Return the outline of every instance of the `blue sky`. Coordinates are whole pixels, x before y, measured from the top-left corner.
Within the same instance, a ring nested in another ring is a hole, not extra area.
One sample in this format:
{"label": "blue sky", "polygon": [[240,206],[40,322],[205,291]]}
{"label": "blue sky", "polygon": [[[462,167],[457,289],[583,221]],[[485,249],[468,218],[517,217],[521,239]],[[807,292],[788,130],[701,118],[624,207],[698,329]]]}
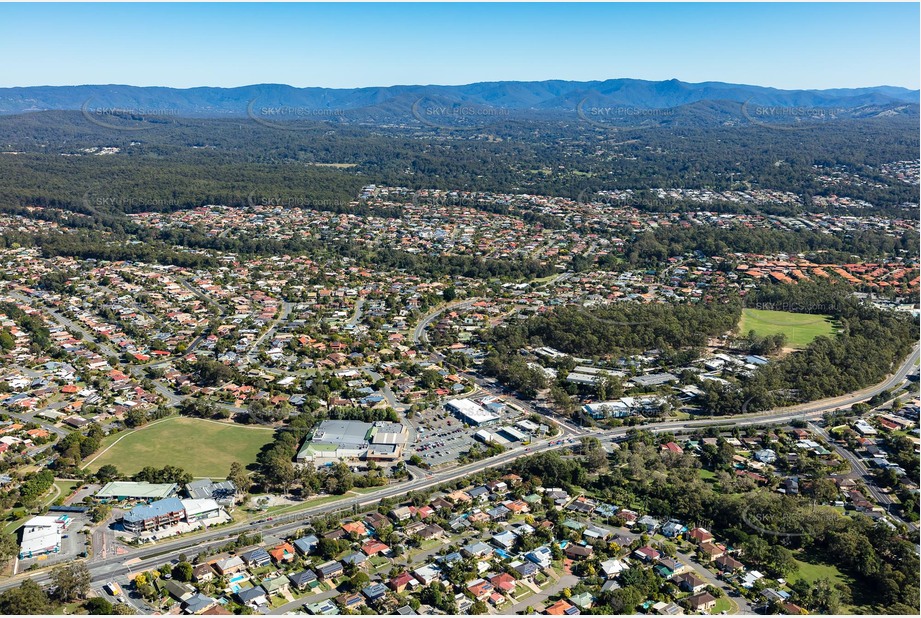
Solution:
{"label": "blue sky", "polygon": [[348,87],[405,84],[461,84],[479,81],[564,79],[585,80],[625,77],[655,80],[720,81],[788,88],[822,88],[888,85],[919,88],[919,4],[913,3],[718,4],[221,4],[0,4],[0,52],[4,58],[0,86],[99,84],[109,83],[182,87],[282,83],[298,86]]}

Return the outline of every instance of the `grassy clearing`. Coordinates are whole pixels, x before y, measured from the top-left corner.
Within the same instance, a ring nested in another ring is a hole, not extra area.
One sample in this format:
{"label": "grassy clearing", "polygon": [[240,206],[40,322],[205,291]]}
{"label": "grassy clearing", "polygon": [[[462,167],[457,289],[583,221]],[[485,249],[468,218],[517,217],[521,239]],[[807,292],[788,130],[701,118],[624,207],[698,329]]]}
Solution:
{"label": "grassy clearing", "polygon": [[827,315],[803,314],[780,311],[764,310],[746,308],[742,310],[742,315],[739,325],[739,333],[746,334],[753,329],[758,336],[766,336],[784,332],[787,338],[787,346],[794,348],[804,348],[818,336],[832,336],[835,331],[831,317]]}
{"label": "grassy clearing", "polygon": [[832,565],[818,563],[806,562],[796,558],[797,571],[792,579],[797,580],[803,580],[811,584],[820,579],[825,578],[829,579],[833,585],[839,583],[847,583],[846,577],[842,574],[838,568]]}
{"label": "grassy clearing", "polygon": [[708,470],[704,468],[699,468],[698,472],[701,479],[708,482],[715,482],[716,477],[716,473],[712,471]]}
{"label": "grassy clearing", "polygon": [[101,453],[85,467],[94,472],[107,463],[113,465],[123,474],[135,474],[146,466],[162,467],[166,465],[179,466],[197,477],[224,478],[228,472],[232,462],[237,461],[244,465],[253,463],[261,448],[273,439],[273,431],[264,427],[254,428],[183,417],[173,417],[140,428],[131,432],[118,434],[102,448]]}

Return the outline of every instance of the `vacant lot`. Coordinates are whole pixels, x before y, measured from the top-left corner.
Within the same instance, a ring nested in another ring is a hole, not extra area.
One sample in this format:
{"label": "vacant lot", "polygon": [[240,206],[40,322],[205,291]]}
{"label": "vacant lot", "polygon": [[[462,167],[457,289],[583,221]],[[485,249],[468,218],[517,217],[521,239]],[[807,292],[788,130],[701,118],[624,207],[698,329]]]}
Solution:
{"label": "vacant lot", "polygon": [[263,427],[244,427],[192,418],[172,417],[143,427],[133,431],[118,434],[106,441],[98,456],[87,465],[88,470],[95,471],[105,464],[113,464],[122,474],[134,474],[146,466],[162,467],[168,464],[181,467],[197,477],[225,478],[233,461],[238,461],[245,465],[254,462],[260,449],[273,438],[273,430]]}
{"label": "vacant lot", "polygon": [[805,314],[777,311],[745,308],[742,313],[742,317],[739,324],[739,332],[744,335],[753,329],[758,336],[772,335],[783,332],[787,338],[787,346],[794,348],[803,348],[819,336],[832,336],[834,332],[834,325],[829,315]]}

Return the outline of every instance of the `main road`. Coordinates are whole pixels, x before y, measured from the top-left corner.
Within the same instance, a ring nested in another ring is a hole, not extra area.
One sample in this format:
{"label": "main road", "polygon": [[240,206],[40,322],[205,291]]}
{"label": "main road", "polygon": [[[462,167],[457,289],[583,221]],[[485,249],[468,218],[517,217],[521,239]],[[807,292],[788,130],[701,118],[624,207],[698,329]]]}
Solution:
{"label": "main road", "polygon": [[[104,582],[109,578],[127,574],[126,561],[131,560],[130,570],[134,571],[155,566],[181,552],[191,553],[214,547],[244,532],[268,532],[275,536],[290,534],[307,525],[312,517],[333,513],[348,514],[377,503],[382,499],[406,496],[409,492],[430,489],[486,469],[501,467],[523,457],[568,447],[576,438],[548,440],[510,450],[494,457],[415,478],[410,481],[384,487],[372,493],[311,507],[307,506],[290,514],[256,522],[236,524],[142,548],[123,556],[87,560],[93,582]],[[895,373],[879,384],[848,395],[758,414],[737,415],[704,419],[657,422],[640,427],[655,432],[678,432],[714,425],[724,427],[783,423],[798,419],[808,420],[821,417],[824,413],[870,399],[875,395],[902,383],[919,359],[919,345],[915,347]],[[49,582],[49,573],[40,571],[11,578],[0,584],[0,590],[5,590],[19,585],[23,579],[30,577],[40,584]],[[616,440],[625,436],[630,428],[618,428],[591,434],[601,439]]]}

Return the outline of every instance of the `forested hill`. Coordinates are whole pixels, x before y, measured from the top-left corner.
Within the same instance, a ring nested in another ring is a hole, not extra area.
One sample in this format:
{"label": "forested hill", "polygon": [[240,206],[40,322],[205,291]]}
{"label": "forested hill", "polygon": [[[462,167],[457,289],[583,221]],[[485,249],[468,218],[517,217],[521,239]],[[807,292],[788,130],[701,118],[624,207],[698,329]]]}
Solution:
{"label": "forested hill", "polygon": [[825,109],[840,113],[857,109],[889,109],[919,102],[919,91],[887,86],[849,89],[815,90],[783,90],[758,86],[716,82],[688,83],[677,80],[653,81],[629,79],[582,82],[557,80],[534,82],[499,81],[453,86],[425,85],[405,85],[344,89],[320,88],[299,88],[277,84],[263,84],[229,88],[201,87],[186,89],[121,85],[95,85],[0,88],[0,114],[14,114],[46,110],[119,109],[166,116],[243,117],[254,108],[260,110],[267,107],[352,113],[357,117],[384,119],[411,116],[414,105],[425,100],[425,105],[472,106],[507,111],[511,114],[540,113],[571,113],[583,106],[620,106],[641,109],[677,108],[705,101],[745,103],[795,110]]}

